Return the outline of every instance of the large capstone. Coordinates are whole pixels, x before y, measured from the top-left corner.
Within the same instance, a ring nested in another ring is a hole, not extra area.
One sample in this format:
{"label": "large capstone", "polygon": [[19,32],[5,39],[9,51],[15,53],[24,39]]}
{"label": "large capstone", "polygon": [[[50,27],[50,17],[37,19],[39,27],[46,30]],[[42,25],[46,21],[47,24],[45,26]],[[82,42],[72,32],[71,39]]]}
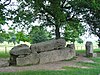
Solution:
{"label": "large capstone", "polygon": [[48,41],[35,44],[32,44],[30,48],[31,48],[32,52],[36,51],[36,52],[40,53],[41,52],[49,51],[61,49],[65,48],[66,42],[64,39],[59,39],[57,40],[52,40]]}

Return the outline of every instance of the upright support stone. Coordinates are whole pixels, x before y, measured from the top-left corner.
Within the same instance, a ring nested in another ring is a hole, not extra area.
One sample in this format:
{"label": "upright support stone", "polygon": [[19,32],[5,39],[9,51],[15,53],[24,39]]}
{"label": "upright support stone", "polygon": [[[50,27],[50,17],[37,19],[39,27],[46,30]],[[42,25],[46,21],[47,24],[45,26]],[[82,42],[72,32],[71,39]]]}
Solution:
{"label": "upright support stone", "polygon": [[76,57],[75,46],[74,44],[67,44],[67,48],[72,49],[70,50],[74,53],[74,57],[75,55]]}
{"label": "upright support stone", "polygon": [[85,46],[86,48],[86,56],[89,57],[96,57],[96,53],[93,53],[93,43],[91,41],[87,41]]}

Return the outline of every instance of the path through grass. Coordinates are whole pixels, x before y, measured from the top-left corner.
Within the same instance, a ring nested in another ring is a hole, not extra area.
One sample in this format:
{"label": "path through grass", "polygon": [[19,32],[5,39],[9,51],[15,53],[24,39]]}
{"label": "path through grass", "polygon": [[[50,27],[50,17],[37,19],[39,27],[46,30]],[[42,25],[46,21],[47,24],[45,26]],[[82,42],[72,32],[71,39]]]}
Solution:
{"label": "path through grass", "polygon": [[[44,70],[38,71],[40,70],[36,71],[29,71],[15,72],[0,72],[0,75],[99,75],[100,73],[100,57],[96,57],[98,58],[89,58],[91,59],[96,63],[91,63],[81,62],[77,63],[77,65],[88,66],[86,67],[90,67],[92,68],[88,68],[82,69],[84,68],[79,68],[75,67],[77,68],[73,67],[64,66],[61,68],[65,70],[56,71],[50,70],[52,71]],[[9,57],[9,54],[6,55],[2,53],[0,53],[0,57]],[[82,53],[85,51],[78,51],[78,53]],[[99,49],[97,49],[96,52],[99,52]]]}

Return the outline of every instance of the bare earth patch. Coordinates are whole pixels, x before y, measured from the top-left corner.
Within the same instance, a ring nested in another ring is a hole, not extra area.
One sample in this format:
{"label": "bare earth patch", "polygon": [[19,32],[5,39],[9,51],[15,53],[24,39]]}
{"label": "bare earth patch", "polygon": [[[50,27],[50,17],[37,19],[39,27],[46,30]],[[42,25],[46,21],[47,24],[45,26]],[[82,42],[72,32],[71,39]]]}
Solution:
{"label": "bare earth patch", "polygon": [[[88,62],[93,63],[93,61],[88,58],[84,57],[83,55],[79,55],[76,59],[68,61],[62,61],[50,63],[44,64],[35,65],[29,66],[18,67],[16,66],[11,66],[5,67],[4,65],[2,68],[2,64],[3,65],[7,62],[7,59],[1,59],[0,57],[0,64],[1,68],[0,66],[0,72],[14,72],[19,71],[32,70],[65,70],[61,68],[65,66],[71,67],[75,67],[84,68],[88,68],[88,67],[76,65],[77,62]],[[7,65],[7,64],[6,63],[6,65]]]}

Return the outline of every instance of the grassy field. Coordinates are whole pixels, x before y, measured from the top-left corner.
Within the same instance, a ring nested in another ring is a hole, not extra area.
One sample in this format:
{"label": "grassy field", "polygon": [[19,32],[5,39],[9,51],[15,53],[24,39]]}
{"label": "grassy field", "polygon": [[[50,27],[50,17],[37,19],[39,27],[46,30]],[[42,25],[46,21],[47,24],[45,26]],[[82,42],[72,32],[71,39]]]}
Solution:
{"label": "grassy field", "polygon": [[[29,71],[15,72],[0,72],[0,75],[99,75],[100,73],[100,57],[95,57],[97,58],[89,58],[91,59],[96,63],[90,63],[82,62],[78,62],[77,65],[85,66],[86,67],[91,67],[89,68],[83,68],[85,69],[81,68],[77,68],[73,67],[64,66],[61,68],[65,70],[56,71],[50,70],[43,70],[33,71]],[[9,53],[6,53],[1,51],[0,54],[0,58],[8,58],[10,56]],[[85,53],[85,50],[76,50],[77,53],[82,54],[80,53]],[[100,49],[94,49],[94,52],[99,53],[100,53]]]}
{"label": "grassy field", "polygon": [[17,72],[9,73],[11,72],[7,73],[4,73],[0,72],[0,75],[99,75],[100,71],[99,69],[87,69],[89,70],[85,69],[73,68],[68,69],[70,68],[68,67],[67,66],[66,70],[62,71],[29,71]]}
{"label": "grassy field", "polygon": [[10,56],[10,55],[7,51],[7,53],[1,51],[0,54],[0,58],[9,58]]}
{"label": "grassy field", "polygon": [[[29,71],[15,72],[0,72],[0,75],[99,75],[100,73],[100,57],[95,57],[97,58],[89,58],[92,59],[95,63],[80,62],[77,63],[77,65],[79,65],[87,67],[91,67],[89,68],[84,68],[86,69],[81,68],[77,68],[73,67],[64,66],[61,68],[65,70],[57,71],[50,70],[52,71],[46,70],[42,70],[38,71],[40,70],[36,71]],[[0,57],[9,57],[9,54],[2,53],[1,52]],[[80,53],[80,54],[85,52],[85,50],[77,50],[76,52]],[[99,53],[100,51],[100,49],[94,49],[96,50],[94,51]]]}
{"label": "grassy field", "polygon": [[7,72],[9,73],[0,72],[0,75],[99,75],[100,73],[100,58],[99,57],[97,58],[89,58],[91,59],[96,63],[87,63],[83,62],[85,63],[82,62],[78,63],[79,65],[91,67],[91,68],[84,69],[80,68],[70,67],[67,66],[61,67],[66,70],[56,71],[54,71],[50,70],[52,71],[45,70],[41,71],[43,70],[39,71],[30,71],[16,72]]}

